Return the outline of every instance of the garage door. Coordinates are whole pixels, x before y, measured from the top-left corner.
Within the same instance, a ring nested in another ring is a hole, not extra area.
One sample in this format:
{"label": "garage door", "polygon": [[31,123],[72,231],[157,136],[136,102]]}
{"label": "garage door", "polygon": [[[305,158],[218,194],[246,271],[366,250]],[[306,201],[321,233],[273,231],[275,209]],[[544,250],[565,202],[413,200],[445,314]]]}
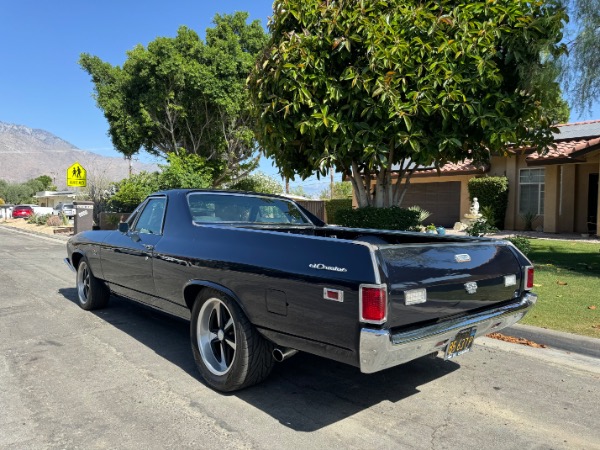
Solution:
{"label": "garage door", "polygon": [[456,221],[460,221],[460,182],[441,182],[439,183],[416,183],[410,185],[405,195],[402,205],[404,207],[417,205],[430,212],[431,216],[425,221],[425,225],[432,223],[446,227],[452,227]]}

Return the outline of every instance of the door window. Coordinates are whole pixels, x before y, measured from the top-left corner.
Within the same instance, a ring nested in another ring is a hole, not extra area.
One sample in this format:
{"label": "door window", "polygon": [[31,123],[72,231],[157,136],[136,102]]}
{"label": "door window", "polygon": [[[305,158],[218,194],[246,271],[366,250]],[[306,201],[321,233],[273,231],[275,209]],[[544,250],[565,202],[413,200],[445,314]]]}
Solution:
{"label": "door window", "polygon": [[166,203],[166,198],[162,197],[158,197],[149,199],[139,217],[132,230],[139,233],[160,235],[162,232],[162,228]]}

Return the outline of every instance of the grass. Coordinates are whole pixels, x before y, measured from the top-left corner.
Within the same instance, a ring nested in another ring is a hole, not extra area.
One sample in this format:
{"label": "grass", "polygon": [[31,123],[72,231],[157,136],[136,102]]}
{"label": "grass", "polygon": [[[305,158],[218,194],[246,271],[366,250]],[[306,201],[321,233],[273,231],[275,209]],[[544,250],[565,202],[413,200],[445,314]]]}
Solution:
{"label": "grass", "polygon": [[534,291],[539,297],[537,305],[521,322],[526,324],[583,335],[600,338],[600,244],[550,240],[532,239],[531,244],[532,249],[528,256],[535,265]]}

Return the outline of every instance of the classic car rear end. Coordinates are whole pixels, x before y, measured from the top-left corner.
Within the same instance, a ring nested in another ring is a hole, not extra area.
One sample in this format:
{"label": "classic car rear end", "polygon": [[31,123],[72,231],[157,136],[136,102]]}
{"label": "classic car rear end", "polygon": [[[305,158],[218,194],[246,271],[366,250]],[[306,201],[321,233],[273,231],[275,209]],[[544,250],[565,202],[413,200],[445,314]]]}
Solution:
{"label": "classic car rear end", "polygon": [[214,389],[232,392],[263,380],[271,370],[273,359],[282,360],[300,350],[359,367],[365,374],[377,371],[432,353],[441,352],[449,360],[469,350],[475,337],[504,328],[520,319],[535,304],[536,296],[530,292],[533,285],[533,269],[530,262],[508,242],[477,238],[330,227],[283,197],[221,191],[178,190],[153,194],[115,231],[89,231],[73,237],[68,244],[68,262],[76,270],[79,304],[87,310],[106,306],[111,292],[189,319],[192,347],[199,371]]}

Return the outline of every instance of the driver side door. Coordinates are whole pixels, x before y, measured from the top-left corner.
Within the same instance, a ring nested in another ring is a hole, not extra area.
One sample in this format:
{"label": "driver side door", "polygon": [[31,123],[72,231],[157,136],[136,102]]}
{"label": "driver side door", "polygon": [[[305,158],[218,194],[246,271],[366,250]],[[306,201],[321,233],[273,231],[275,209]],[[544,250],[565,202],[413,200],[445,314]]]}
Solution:
{"label": "driver side door", "polygon": [[155,296],[156,292],[153,276],[153,268],[152,259],[155,246],[162,237],[162,233],[166,208],[166,196],[156,196],[148,199],[142,206],[129,223],[129,229],[125,234],[117,231],[105,243],[102,253],[102,266],[105,278],[111,285],[111,289],[118,293],[143,300],[143,294]]}

